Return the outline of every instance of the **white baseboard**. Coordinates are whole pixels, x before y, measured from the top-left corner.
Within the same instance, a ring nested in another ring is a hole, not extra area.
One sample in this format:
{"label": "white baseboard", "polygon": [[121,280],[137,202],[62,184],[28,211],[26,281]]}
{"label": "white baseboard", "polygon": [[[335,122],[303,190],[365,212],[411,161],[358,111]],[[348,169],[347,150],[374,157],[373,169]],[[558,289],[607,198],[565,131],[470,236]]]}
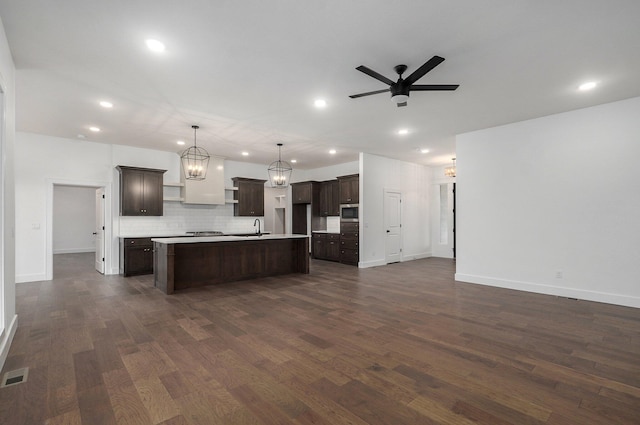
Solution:
{"label": "white baseboard", "polygon": [[14,336],[17,328],[18,316],[15,314],[8,328],[4,330],[0,336],[0,371],[3,367],[9,352],[10,346]]}
{"label": "white baseboard", "polygon": [[557,286],[527,282],[517,281],[465,274],[457,273],[455,275],[456,281],[478,284],[516,290],[577,299],[631,307],[640,308],[640,297],[586,290],[575,288]]}
{"label": "white baseboard", "polygon": [[377,260],[369,261],[365,262],[361,261],[358,263],[358,267],[361,268],[367,268],[381,266],[386,265],[386,264],[383,258],[382,260]]}
{"label": "white baseboard", "polygon": [[53,250],[53,254],[63,254],[80,253],[84,253],[95,252],[95,247],[91,247],[93,248],[81,248],[61,249],[55,249]]}
{"label": "white baseboard", "polygon": [[423,253],[407,254],[403,255],[401,262],[411,261],[421,259],[428,258],[432,256],[431,252],[425,252]]}
{"label": "white baseboard", "polygon": [[17,275],[16,276],[16,280],[15,278],[16,283],[22,283],[40,281],[46,280],[46,275],[43,273],[39,274]]}

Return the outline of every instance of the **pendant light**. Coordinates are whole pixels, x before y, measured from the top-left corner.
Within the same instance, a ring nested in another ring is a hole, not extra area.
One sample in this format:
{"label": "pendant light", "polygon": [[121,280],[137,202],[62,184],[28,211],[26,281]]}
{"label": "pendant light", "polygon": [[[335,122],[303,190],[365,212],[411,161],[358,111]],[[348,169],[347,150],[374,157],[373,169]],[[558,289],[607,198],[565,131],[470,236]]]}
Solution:
{"label": "pendant light", "polygon": [[452,158],[452,166],[448,167],[445,168],[444,171],[445,176],[450,177],[456,177],[456,157]]}
{"label": "pendant light", "polygon": [[181,162],[185,177],[188,180],[205,180],[210,156],[204,148],[197,147],[196,142],[196,133],[199,128],[197,125],[192,125],[194,132],[194,145],[185,150],[181,155]]}
{"label": "pendant light", "polygon": [[292,168],[290,164],[285,161],[281,161],[281,148],[283,145],[282,143],[278,143],[278,160],[271,163],[268,169],[269,178],[271,183],[271,186],[275,188],[285,188],[288,186],[291,176],[292,172]]}

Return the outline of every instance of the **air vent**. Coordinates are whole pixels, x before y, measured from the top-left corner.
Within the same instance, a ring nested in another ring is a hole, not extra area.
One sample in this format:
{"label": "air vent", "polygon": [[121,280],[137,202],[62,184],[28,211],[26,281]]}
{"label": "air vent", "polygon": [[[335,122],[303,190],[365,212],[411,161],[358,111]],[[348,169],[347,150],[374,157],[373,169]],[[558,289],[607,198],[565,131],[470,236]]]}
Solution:
{"label": "air vent", "polygon": [[0,388],[6,387],[19,384],[27,381],[28,373],[29,368],[27,367],[5,373],[1,385],[0,383]]}

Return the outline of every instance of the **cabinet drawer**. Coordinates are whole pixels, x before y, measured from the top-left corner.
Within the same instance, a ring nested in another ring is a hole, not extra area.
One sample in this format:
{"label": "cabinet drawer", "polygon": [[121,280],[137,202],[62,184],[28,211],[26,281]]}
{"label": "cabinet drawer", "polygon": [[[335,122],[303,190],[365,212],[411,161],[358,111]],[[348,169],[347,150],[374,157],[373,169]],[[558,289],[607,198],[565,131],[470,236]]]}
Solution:
{"label": "cabinet drawer", "polygon": [[124,247],[135,246],[148,246],[152,247],[153,245],[151,238],[124,238]]}
{"label": "cabinet drawer", "polygon": [[358,265],[357,264],[359,260],[359,254],[358,250],[350,249],[341,249],[340,252],[340,262],[347,264],[356,265]]}
{"label": "cabinet drawer", "polygon": [[334,233],[330,233],[326,235],[328,240],[332,240],[339,241],[340,239],[340,234]]}
{"label": "cabinet drawer", "polygon": [[340,229],[341,233],[355,233],[359,232],[359,223],[355,222],[345,222],[340,224]]}
{"label": "cabinet drawer", "polygon": [[341,239],[340,243],[341,249],[350,249],[357,250],[359,247],[359,243],[357,239]]}

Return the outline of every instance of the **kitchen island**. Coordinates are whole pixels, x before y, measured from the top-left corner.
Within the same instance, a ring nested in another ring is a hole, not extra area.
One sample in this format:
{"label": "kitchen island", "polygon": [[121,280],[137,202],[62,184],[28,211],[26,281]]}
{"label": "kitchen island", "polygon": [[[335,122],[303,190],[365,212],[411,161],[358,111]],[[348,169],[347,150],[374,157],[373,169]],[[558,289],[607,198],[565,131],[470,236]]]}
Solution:
{"label": "kitchen island", "polygon": [[220,283],[293,273],[309,273],[309,240],[306,235],[280,234],[265,234],[258,236],[233,236],[154,238],[154,286],[169,295],[178,290]]}

